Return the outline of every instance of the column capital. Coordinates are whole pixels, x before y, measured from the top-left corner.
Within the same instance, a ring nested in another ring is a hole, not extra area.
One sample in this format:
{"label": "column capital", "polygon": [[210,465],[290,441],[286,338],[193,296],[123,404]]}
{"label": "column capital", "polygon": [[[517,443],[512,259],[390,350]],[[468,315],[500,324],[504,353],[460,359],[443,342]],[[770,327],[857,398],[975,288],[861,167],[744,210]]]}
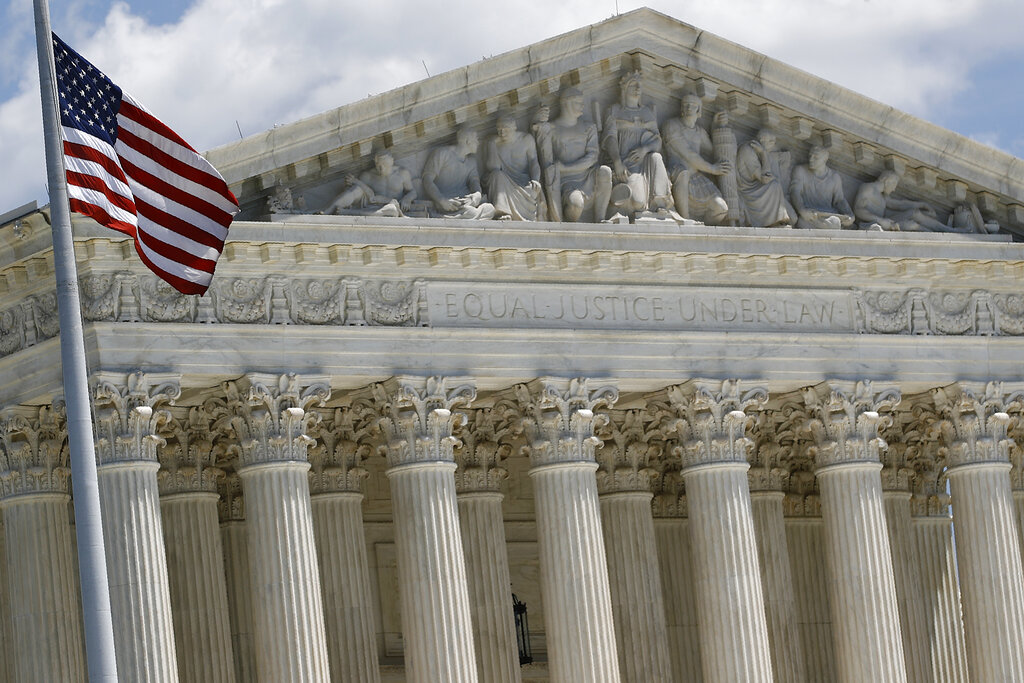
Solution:
{"label": "column capital", "polygon": [[679,470],[670,470],[662,473],[654,483],[655,493],[652,503],[652,515],[657,518],[687,518],[688,510],[683,479]]}
{"label": "column capital", "polygon": [[748,472],[748,484],[751,492],[773,491],[784,492],[788,485],[790,471],[786,464],[795,447],[795,434],[784,429],[785,424],[782,413],[776,410],[762,410],[755,415],[750,425],[750,436],[753,446],[750,452],[750,468]]}
{"label": "column capital", "polygon": [[57,493],[70,494],[70,470],[65,416],[62,402],[55,402],[53,406],[7,408],[0,413],[0,500],[22,495]]}
{"label": "column capital", "polygon": [[598,428],[598,436],[603,442],[603,446],[597,453],[596,458],[599,464],[599,470],[597,474],[598,490],[600,494],[631,492],[651,492],[652,483],[659,473],[649,465],[663,453],[665,442],[664,433],[654,424],[655,416],[646,410],[630,409],[632,410],[609,411],[609,420]]}
{"label": "column capital", "polygon": [[308,454],[311,467],[309,478],[311,495],[343,492],[362,493],[364,481],[369,472],[362,466],[365,459],[378,450],[373,438],[378,435],[380,418],[372,401],[365,399],[354,399],[351,405],[336,409],[314,425],[311,434],[316,440]]}
{"label": "column capital", "polygon": [[889,387],[876,391],[871,381],[853,382],[829,382],[801,390],[808,416],[804,428],[810,432],[814,444],[812,452],[817,470],[834,465],[863,462],[880,463],[880,453],[886,449],[886,443],[878,434],[880,428],[888,424],[890,418],[881,414],[890,410],[901,400],[899,389]]}
{"label": "column capital", "polygon": [[158,433],[172,418],[167,408],[180,396],[180,375],[169,373],[147,373],[136,371],[131,373],[99,373],[95,376],[92,388],[92,402],[95,425],[96,457],[99,465],[137,461],[157,462],[157,450],[165,441]]}
{"label": "column capital", "polygon": [[1024,411],[1018,411],[1012,418],[1008,434],[1013,441],[1010,448],[1010,458],[1013,467],[1011,471],[1011,487],[1016,492],[1024,492]]}
{"label": "column capital", "polygon": [[913,445],[916,437],[914,416],[909,411],[893,412],[890,423],[882,426],[881,436],[888,446],[880,455],[883,466],[881,473],[882,488],[884,493],[911,493],[914,486],[916,473],[911,466],[911,459],[915,453]]}
{"label": "column capital", "polygon": [[768,398],[767,388],[757,386],[741,392],[739,380],[692,380],[683,384],[669,387],[665,390],[663,401],[655,400],[663,422],[670,431],[678,435],[683,471],[696,466],[714,463],[747,463],[747,455],[753,444],[745,435],[746,426],[753,419],[744,411],[762,408]]}
{"label": "column capital", "polygon": [[245,521],[245,509],[242,483],[241,478],[237,472],[229,472],[218,480],[218,491],[220,495],[218,503],[218,510],[220,523],[236,522]]}
{"label": "column capital", "polygon": [[239,461],[240,470],[250,466],[275,462],[307,462],[307,447],[314,442],[308,434],[311,424],[320,416],[309,408],[324,404],[331,395],[327,377],[300,376],[295,374],[277,374],[251,373],[238,382],[231,381],[221,384],[226,396],[226,405],[231,414],[229,421],[241,450]]}
{"label": "column capital", "polygon": [[468,406],[476,397],[476,386],[467,378],[399,376],[371,386],[373,400],[382,417],[380,422],[387,440],[387,458],[391,468],[405,464],[431,462],[454,462],[453,448],[458,439],[452,435],[456,423],[465,423],[466,415],[452,411],[457,406]]}
{"label": "column capital", "polygon": [[456,445],[454,453],[458,468],[455,474],[456,490],[459,494],[474,492],[500,492],[502,482],[509,476],[502,464],[512,451],[512,442],[519,412],[511,402],[502,401],[493,407],[476,409],[470,412],[468,422],[462,430],[460,443]]}
{"label": "column capital", "polygon": [[973,383],[962,382],[933,390],[931,395],[940,418],[939,427],[942,442],[947,451],[948,467],[952,469],[964,465],[986,463],[1010,463],[1010,448],[1013,442],[1008,436],[1008,428],[1011,422],[1010,411],[1019,411],[1024,404],[1024,388],[1004,386],[1003,382]]}
{"label": "column capital", "polygon": [[594,450],[602,442],[594,433],[596,428],[608,419],[606,415],[594,413],[598,407],[609,408],[618,400],[618,389],[608,382],[592,389],[588,378],[541,378],[514,387],[513,392],[522,413],[521,427],[527,438],[527,449],[534,467],[550,464],[572,462],[595,462]]}
{"label": "column capital", "polygon": [[215,436],[213,426],[217,415],[206,406],[195,406],[187,409],[187,413],[183,414],[170,411],[170,418],[161,434],[164,443],[158,450],[161,468],[157,476],[160,496],[200,492],[217,493],[218,478],[224,476],[224,471],[216,466],[217,456],[214,444]]}

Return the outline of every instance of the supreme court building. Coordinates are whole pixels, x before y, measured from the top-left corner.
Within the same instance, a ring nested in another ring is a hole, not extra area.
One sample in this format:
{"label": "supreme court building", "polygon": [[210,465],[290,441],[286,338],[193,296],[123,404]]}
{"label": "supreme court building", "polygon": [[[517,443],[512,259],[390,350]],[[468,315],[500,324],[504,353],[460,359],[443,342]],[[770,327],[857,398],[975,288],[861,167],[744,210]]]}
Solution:
{"label": "supreme court building", "polygon": [[[127,239],[80,217],[75,226],[119,680],[160,683],[464,682],[1024,682],[1024,588],[1020,534],[1024,503],[1024,162],[657,13],[643,9],[251,137],[207,153],[242,203],[210,292],[202,298],[179,295],[144,268]],[[0,504],[4,561],[0,563],[0,682],[85,680],[48,208],[0,224]]]}

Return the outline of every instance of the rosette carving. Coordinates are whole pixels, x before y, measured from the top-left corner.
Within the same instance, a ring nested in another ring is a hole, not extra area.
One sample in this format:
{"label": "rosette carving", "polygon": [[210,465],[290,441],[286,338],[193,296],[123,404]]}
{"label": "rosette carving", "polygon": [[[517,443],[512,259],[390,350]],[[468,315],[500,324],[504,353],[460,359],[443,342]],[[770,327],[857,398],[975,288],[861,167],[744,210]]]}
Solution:
{"label": "rosette carving", "polygon": [[887,388],[876,392],[870,381],[836,382],[805,388],[802,392],[809,418],[804,427],[812,437],[811,453],[818,469],[831,465],[858,462],[880,462],[880,453],[886,449],[886,442],[879,435],[879,429],[889,425],[892,418],[881,413],[892,409],[901,399],[900,392],[894,388]]}
{"label": "rosette carving", "polygon": [[947,449],[948,467],[987,462],[1010,462],[1009,451],[1013,442],[1008,436],[1008,430],[1011,420],[1009,412],[1019,411],[1024,403],[1024,389],[1006,390],[1002,382],[990,382],[984,385],[961,383],[933,390],[932,395],[937,412],[942,416],[939,426],[942,443]]}
{"label": "rosette carving", "polygon": [[634,491],[650,491],[653,481],[658,475],[658,471],[649,465],[662,453],[664,445],[661,432],[655,424],[654,416],[645,410],[609,411],[609,420],[598,429],[598,436],[604,444],[596,456],[599,466],[597,476],[599,493],[606,493]]}
{"label": "rosette carving", "polygon": [[460,433],[461,443],[455,447],[454,453],[458,466],[455,477],[457,493],[482,492],[499,492],[502,482],[509,476],[502,463],[511,453],[518,412],[514,405],[506,401],[501,401],[492,408],[480,408],[471,412],[467,423]]}
{"label": "rosette carving", "polygon": [[525,434],[527,441],[525,448],[534,466],[568,462],[595,462],[594,449],[602,444],[594,430],[608,421],[607,415],[594,413],[598,407],[610,408],[618,398],[618,390],[612,385],[603,385],[591,391],[587,378],[575,378],[570,380],[554,379],[541,379],[525,384],[516,385],[513,390],[522,415],[518,430]]}
{"label": "rosette carving", "polygon": [[308,409],[314,406],[322,406],[330,396],[330,387],[325,379],[302,377],[292,374],[275,375],[249,374],[240,382],[226,382],[222,386],[227,398],[226,403],[231,412],[230,425],[240,447],[239,468],[274,462],[307,461],[307,448],[315,442],[308,433],[312,425],[320,418],[319,414]]}
{"label": "rosette carving", "polygon": [[287,291],[291,320],[298,324],[324,325],[329,324],[345,324],[345,307],[346,285],[345,281],[313,280],[306,282],[294,282]]}
{"label": "rosette carving", "polygon": [[[391,467],[420,462],[454,462],[453,448],[459,440],[452,434],[456,424],[466,424],[466,415],[453,412],[455,406],[467,407],[476,398],[476,389],[472,383],[443,377],[399,377],[372,386],[373,399],[381,416],[380,424],[387,439],[387,458]],[[449,389],[449,381],[457,384]]]}
{"label": "rosette carving", "polygon": [[218,320],[227,323],[271,323],[271,303],[273,292],[273,285],[270,278],[236,278],[211,289],[212,297]]}
{"label": "rosette carving", "polygon": [[93,386],[92,395],[97,461],[101,464],[138,461],[157,461],[157,449],[166,442],[159,434],[172,419],[168,408],[180,395],[179,375],[145,373],[137,371],[124,376],[103,375]]}
{"label": "rosette carving", "polygon": [[317,440],[308,453],[311,466],[309,477],[311,494],[342,492],[361,493],[363,482],[369,472],[361,465],[378,447],[374,440],[379,433],[379,417],[372,402],[366,399],[357,399],[349,406],[336,409],[312,428],[311,435]]}
{"label": "rosette carving", "polygon": [[216,466],[217,456],[215,444],[214,421],[217,417],[205,406],[190,407],[185,415],[172,417],[163,434],[165,445],[159,449],[161,469],[158,473],[159,495],[193,492],[217,492],[219,479],[224,475],[224,471]]}
{"label": "rosette carving", "polygon": [[70,477],[69,454],[63,404],[55,403],[53,407],[45,406],[37,408],[11,408],[0,413],[0,497],[9,498],[14,496],[47,493],[68,494]]}
{"label": "rosette carving", "polygon": [[197,297],[184,295],[176,290],[162,279],[154,277],[141,278],[138,286],[142,313],[145,320],[157,322],[192,322],[196,321],[197,305]]}

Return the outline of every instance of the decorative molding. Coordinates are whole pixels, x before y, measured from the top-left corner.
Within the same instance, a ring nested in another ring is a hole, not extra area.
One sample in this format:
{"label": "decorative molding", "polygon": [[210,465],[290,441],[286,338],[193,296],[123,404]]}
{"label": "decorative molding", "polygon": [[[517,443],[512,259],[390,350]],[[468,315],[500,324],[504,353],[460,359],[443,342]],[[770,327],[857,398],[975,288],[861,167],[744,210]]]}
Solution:
{"label": "decorative molding", "polygon": [[[475,385],[461,378],[400,376],[371,386],[373,400],[382,417],[380,423],[387,440],[387,459],[391,467],[414,463],[433,462],[454,462],[453,448],[459,441],[453,434],[456,424],[466,424],[466,414],[452,412],[456,406],[467,407],[476,397]],[[455,385],[449,389],[449,382]]]}
{"label": "decorative molding", "polygon": [[97,460],[100,465],[124,462],[157,462],[157,449],[166,442],[159,434],[172,419],[171,413],[166,408],[180,396],[180,376],[176,374],[135,371],[126,375],[101,373],[92,388],[92,398]]}
{"label": "decorative molding", "polygon": [[932,397],[937,411],[941,416],[939,431],[942,442],[947,450],[948,466],[951,470],[958,466],[982,463],[1010,463],[1010,451],[1013,441],[1008,436],[1008,430],[1011,420],[1010,411],[1020,411],[1024,405],[1024,388],[1005,388],[1002,382],[990,382],[984,385],[977,383],[960,383],[932,390]]}
{"label": "decorative molding", "polygon": [[369,474],[361,463],[380,447],[374,442],[379,433],[379,417],[372,402],[366,399],[355,399],[350,406],[334,409],[327,417],[315,422],[310,434],[317,442],[309,448],[308,455],[311,466],[309,477],[311,495],[340,492],[362,493],[364,480]]}
{"label": "decorative molding", "polygon": [[880,453],[886,449],[886,442],[877,433],[891,422],[891,417],[880,414],[891,410],[902,398],[897,388],[886,388],[876,392],[870,380],[855,382],[831,382],[801,390],[809,417],[803,428],[811,433],[813,441],[812,452],[817,470],[832,465],[859,462],[880,462]]}
{"label": "decorative molding", "polygon": [[587,378],[562,379],[558,378],[541,378],[526,384],[518,384],[512,390],[523,416],[518,427],[525,435],[527,440],[525,448],[534,467],[562,463],[596,463],[594,452],[602,443],[594,431],[608,421],[607,415],[595,413],[597,408],[610,408],[618,400],[618,389],[608,383],[591,390]]}
{"label": "decorative molding", "polygon": [[908,290],[888,291],[861,291],[856,293],[855,299],[861,318],[862,331],[868,333],[887,334],[995,336],[999,335],[1016,336],[1024,334],[1024,294],[994,294],[984,290],[962,291],[928,291],[918,288]]}
{"label": "decorative molding", "polygon": [[65,416],[63,406],[59,401],[52,406],[12,408],[0,412],[0,500],[23,495],[54,493],[70,494],[70,469]]}

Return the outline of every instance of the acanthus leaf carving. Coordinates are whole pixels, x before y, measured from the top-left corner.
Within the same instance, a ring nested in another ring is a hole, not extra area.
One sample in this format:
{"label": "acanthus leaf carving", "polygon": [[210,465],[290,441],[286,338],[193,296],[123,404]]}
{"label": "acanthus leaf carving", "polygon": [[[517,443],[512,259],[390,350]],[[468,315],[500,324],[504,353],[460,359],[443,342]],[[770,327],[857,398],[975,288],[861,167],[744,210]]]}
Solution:
{"label": "acanthus leaf carving", "polygon": [[25,307],[19,305],[0,312],[0,357],[7,356],[23,349],[27,346],[26,327],[25,323],[26,319]]}
{"label": "acanthus leaf carving", "polygon": [[518,410],[510,401],[499,401],[495,406],[475,409],[468,415],[468,421],[459,434],[461,442],[456,445],[454,453],[458,468],[456,472],[456,488],[458,493],[489,492],[500,492],[501,484],[509,475],[503,465],[504,461],[512,453]]}
{"label": "acanthus leaf carving", "polygon": [[224,475],[224,471],[216,466],[218,459],[215,443],[214,424],[217,416],[206,405],[189,407],[184,415],[172,415],[162,435],[166,443],[158,450],[161,468],[157,475],[160,495],[197,492],[216,493],[218,489],[218,480]]}
{"label": "acanthus leaf carving", "polygon": [[547,378],[515,386],[512,391],[523,415],[518,428],[525,434],[527,441],[525,448],[534,466],[573,462],[595,462],[595,448],[603,444],[594,432],[608,420],[607,415],[594,412],[598,408],[610,408],[618,400],[618,389],[608,383],[592,390],[586,377],[567,380]]}
{"label": "acanthus leaf carving", "polygon": [[271,305],[273,293],[273,284],[270,278],[236,278],[222,282],[211,288],[211,294],[217,317],[221,322],[243,324],[260,323],[269,324],[272,319]]}
{"label": "acanthus leaf carving", "polygon": [[1011,421],[1010,412],[1021,409],[1024,404],[1024,389],[1005,389],[1003,382],[989,382],[984,385],[964,382],[933,390],[932,397],[936,408],[942,419],[939,425],[942,442],[946,448],[949,468],[965,465],[984,463],[1010,463],[1010,449],[1013,443],[1007,434]]}
{"label": "acanthus leaf carving", "polygon": [[89,322],[102,321],[115,321],[119,317],[121,298],[121,279],[114,274],[105,274],[101,275],[87,275],[79,278],[79,288],[81,295],[82,314],[85,321]]}
{"label": "acanthus leaf carving", "polygon": [[408,282],[387,280],[363,282],[362,289],[365,322],[370,325],[389,326],[428,326],[425,285],[422,280]]}
{"label": "acanthus leaf carving", "polygon": [[789,430],[784,429],[786,423],[782,412],[775,410],[762,410],[755,415],[751,423],[750,437],[753,444],[750,454],[750,468],[748,472],[748,483],[751,491],[783,491],[787,488],[790,472],[785,461],[791,457],[792,450],[796,447],[794,434]]}
{"label": "acanthus leaf carving", "polygon": [[0,412],[0,498],[9,498],[14,496],[51,493],[70,494],[70,469],[65,416],[62,403],[58,401],[51,406],[12,408]]}
{"label": "acanthus leaf carving", "polygon": [[345,324],[345,307],[348,284],[347,280],[312,280],[310,281],[292,282],[286,291],[292,322],[299,324],[323,325],[332,324]]}
{"label": "acanthus leaf carving", "polygon": [[310,433],[316,440],[316,444],[310,447],[308,455],[311,466],[309,475],[311,495],[339,492],[362,493],[363,482],[369,473],[363,466],[364,460],[380,448],[377,439],[380,435],[378,414],[372,401],[365,399],[355,399],[351,405],[335,409],[325,418],[317,422]]}
{"label": "acanthus leaf carving", "polygon": [[[471,382],[456,378],[403,376],[372,385],[373,399],[381,416],[380,424],[387,438],[387,458],[391,467],[422,462],[454,462],[453,448],[459,440],[452,434],[457,424],[466,424],[466,414],[454,412],[455,407],[467,407],[476,398],[476,388]],[[450,382],[456,386],[449,387]]]}
{"label": "acanthus leaf carving", "polygon": [[886,443],[879,435],[879,430],[890,423],[891,417],[884,415],[899,403],[902,394],[895,388],[886,388],[876,392],[870,380],[856,382],[833,382],[806,388],[802,392],[810,418],[804,427],[811,435],[813,442],[812,451],[817,469],[833,465],[858,462],[880,463],[880,453],[886,449]]}
{"label": "acanthus leaf carving", "polygon": [[93,386],[92,395],[97,460],[100,465],[122,462],[157,462],[157,449],[166,442],[158,433],[172,420],[168,408],[180,395],[179,375],[135,371],[126,375],[113,376],[103,373]]}
{"label": "acanthus leaf carving", "polygon": [[599,493],[633,492],[634,491],[649,492],[659,472],[650,465],[661,455],[665,444],[662,431],[655,425],[655,416],[644,410],[632,409],[619,411],[609,411],[609,420],[596,431],[604,446],[595,453],[599,468],[597,475]]}
{"label": "acanthus leaf carving", "polygon": [[138,286],[140,301],[140,306],[144,320],[155,322],[192,322],[196,320],[198,304],[197,297],[185,295],[179,292],[162,279],[155,277],[145,277],[140,279]]}

